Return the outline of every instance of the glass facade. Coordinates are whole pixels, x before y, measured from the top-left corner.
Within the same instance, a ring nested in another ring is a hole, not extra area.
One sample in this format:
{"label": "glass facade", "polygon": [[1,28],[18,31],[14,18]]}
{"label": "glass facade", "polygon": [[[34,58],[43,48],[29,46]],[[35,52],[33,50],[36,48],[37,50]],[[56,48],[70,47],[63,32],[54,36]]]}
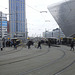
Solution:
{"label": "glass facade", "polygon": [[1,12],[0,13],[0,38],[8,37],[7,36],[7,18],[5,14]]}
{"label": "glass facade", "polygon": [[9,13],[12,15],[9,16],[10,24],[10,32],[12,35],[12,37],[14,37],[14,33],[17,35],[21,35],[19,36],[23,35],[21,36],[25,37],[25,0],[9,0]]}
{"label": "glass facade", "polygon": [[2,21],[2,26],[6,26],[7,28],[7,21]]}

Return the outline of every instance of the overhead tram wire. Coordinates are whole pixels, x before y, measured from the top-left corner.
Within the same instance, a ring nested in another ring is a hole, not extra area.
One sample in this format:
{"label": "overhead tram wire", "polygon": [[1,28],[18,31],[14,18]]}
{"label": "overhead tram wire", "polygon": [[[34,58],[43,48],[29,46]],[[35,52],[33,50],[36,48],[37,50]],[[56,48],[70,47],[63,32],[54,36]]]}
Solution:
{"label": "overhead tram wire", "polygon": [[[29,5],[26,4],[27,6],[36,11],[40,13],[42,12],[38,10]],[[41,16],[44,16],[42,15],[41,13]],[[45,21],[45,18],[43,17],[44,19]],[[47,13],[46,10],[45,12]]]}
{"label": "overhead tram wire", "polygon": [[40,11],[34,8],[29,5],[26,4],[26,6],[27,6],[38,12],[40,12]]}
{"label": "overhead tram wire", "polygon": [[[26,4],[27,6],[36,11],[40,13],[40,11]],[[41,15],[44,19],[45,21],[45,19],[42,14]]]}
{"label": "overhead tram wire", "polygon": [[5,7],[0,5],[1,8],[7,9],[9,9]]}
{"label": "overhead tram wire", "polygon": [[[26,4],[26,6],[27,6],[36,11],[40,13],[44,20],[45,22],[45,19],[41,12],[38,10],[29,5]],[[42,24],[43,25],[46,23]],[[47,13],[47,12],[46,11],[46,13]]]}

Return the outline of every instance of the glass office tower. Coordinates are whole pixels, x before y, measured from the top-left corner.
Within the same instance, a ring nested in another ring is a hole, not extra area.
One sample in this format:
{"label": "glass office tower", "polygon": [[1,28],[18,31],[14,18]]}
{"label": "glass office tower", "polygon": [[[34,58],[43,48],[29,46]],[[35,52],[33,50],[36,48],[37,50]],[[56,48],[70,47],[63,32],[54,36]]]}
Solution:
{"label": "glass office tower", "polygon": [[3,13],[0,11],[0,38],[6,38],[7,36],[7,16]]}
{"label": "glass office tower", "polygon": [[21,37],[19,38],[24,37],[25,39],[25,28],[26,30],[25,25],[25,0],[9,0],[9,12],[10,16],[9,14],[10,27],[10,36],[13,37]]}

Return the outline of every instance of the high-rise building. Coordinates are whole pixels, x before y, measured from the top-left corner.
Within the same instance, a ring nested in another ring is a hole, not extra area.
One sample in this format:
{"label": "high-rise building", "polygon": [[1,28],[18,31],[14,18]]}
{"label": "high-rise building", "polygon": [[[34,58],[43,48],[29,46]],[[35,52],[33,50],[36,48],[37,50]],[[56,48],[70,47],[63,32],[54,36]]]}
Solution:
{"label": "high-rise building", "polygon": [[25,27],[26,22],[25,24],[26,19],[25,15],[26,17],[25,12],[25,0],[9,0],[9,14],[11,15],[9,15],[10,29],[10,36],[13,37],[25,38],[26,36],[25,37],[26,33],[25,31],[27,30],[25,30],[26,28],[25,29],[26,25]]}
{"label": "high-rise building", "polygon": [[4,38],[7,37],[7,18],[5,14],[1,12],[0,13],[0,38]]}

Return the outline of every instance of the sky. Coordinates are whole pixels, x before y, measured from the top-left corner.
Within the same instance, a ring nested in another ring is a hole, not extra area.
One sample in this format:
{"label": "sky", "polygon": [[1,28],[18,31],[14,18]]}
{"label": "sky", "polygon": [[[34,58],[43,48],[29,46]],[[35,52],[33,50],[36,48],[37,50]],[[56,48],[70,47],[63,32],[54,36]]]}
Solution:
{"label": "sky", "polygon": [[[54,29],[60,27],[58,25],[50,13],[47,8],[49,5],[52,5],[61,1],[65,1],[63,0],[26,0],[26,15],[27,23],[28,35],[32,37],[41,36],[42,36],[42,33],[47,30],[48,31],[52,31]],[[4,13],[9,13],[9,0],[0,0],[0,11],[2,11]],[[45,12],[39,13],[42,11],[47,11],[47,13]]]}

